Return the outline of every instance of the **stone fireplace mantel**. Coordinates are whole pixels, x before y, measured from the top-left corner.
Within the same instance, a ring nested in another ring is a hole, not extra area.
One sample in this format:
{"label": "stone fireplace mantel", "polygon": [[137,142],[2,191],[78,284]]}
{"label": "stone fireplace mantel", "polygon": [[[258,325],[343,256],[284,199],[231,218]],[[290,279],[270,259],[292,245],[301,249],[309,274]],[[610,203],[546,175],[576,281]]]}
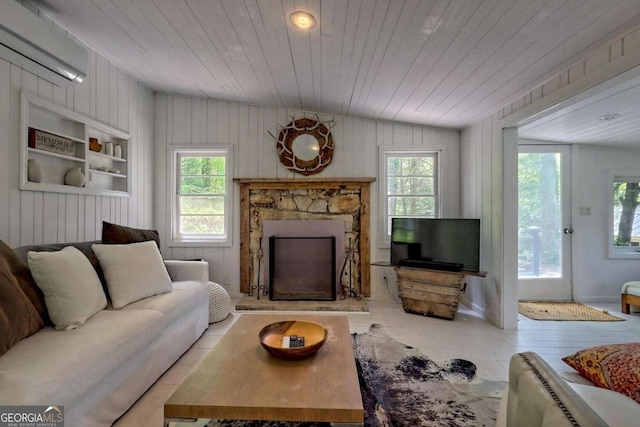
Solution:
{"label": "stone fireplace mantel", "polygon": [[366,297],[370,296],[370,185],[376,178],[306,178],[302,179],[274,178],[234,178],[240,186],[240,290],[246,294],[264,278],[259,277],[264,273],[259,267],[261,260],[257,255],[262,235],[262,224],[263,220],[286,219],[327,219],[341,216],[346,218],[345,235],[358,243],[355,247],[354,259],[357,268],[352,277],[352,285],[356,291]]}

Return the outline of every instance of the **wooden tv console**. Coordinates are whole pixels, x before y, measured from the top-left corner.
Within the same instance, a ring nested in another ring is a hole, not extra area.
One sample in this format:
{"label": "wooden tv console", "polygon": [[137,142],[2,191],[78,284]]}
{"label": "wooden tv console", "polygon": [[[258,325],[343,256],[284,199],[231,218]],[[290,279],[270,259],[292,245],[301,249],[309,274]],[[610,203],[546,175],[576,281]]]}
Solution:
{"label": "wooden tv console", "polygon": [[375,263],[371,265],[393,267],[396,272],[398,292],[405,312],[453,320],[457,311],[466,288],[468,276],[485,277],[487,272],[472,272],[464,271],[458,272],[417,268],[391,265],[386,263]]}

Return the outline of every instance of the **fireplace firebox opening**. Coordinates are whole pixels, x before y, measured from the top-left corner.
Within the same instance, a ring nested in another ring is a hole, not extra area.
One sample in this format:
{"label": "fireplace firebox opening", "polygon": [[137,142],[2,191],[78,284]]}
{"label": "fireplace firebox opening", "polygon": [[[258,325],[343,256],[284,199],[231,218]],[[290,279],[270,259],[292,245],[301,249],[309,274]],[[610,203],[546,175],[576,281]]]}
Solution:
{"label": "fireplace firebox opening", "polygon": [[271,300],[299,300],[336,301],[336,265],[335,236],[309,237],[269,236],[269,250],[270,254],[269,263],[269,295]]}

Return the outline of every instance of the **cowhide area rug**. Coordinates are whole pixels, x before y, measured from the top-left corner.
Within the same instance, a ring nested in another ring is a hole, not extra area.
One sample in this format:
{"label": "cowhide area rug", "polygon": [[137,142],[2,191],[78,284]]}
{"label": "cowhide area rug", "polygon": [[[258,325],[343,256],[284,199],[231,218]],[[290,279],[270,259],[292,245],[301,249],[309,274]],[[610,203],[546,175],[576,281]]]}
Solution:
{"label": "cowhide area rug", "polygon": [[[389,336],[381,325],[373,324],[367,333],[353,334],[353,342],[365,413],[365,427],[428,426],[460,427],[494,426],[501,394],[508,383],[485,380],[476,376],[476,367],[470,360],[454,359],[444,362],[435,362],[416,349],[398,342]],[[328,426],[329,423],[233,421],[214,420],[209,426],[218,427],[305,427]]]}

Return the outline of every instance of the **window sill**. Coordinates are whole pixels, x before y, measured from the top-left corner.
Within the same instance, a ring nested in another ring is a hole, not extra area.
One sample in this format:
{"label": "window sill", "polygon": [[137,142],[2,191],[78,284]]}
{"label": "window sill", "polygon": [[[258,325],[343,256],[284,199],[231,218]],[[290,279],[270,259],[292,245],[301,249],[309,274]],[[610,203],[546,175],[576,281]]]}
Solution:
{"label": "window sill", "polygon": [[620,250],[616,250],[612,248],[610,248],[608,256],[609,259],[640,259],[640,250],[630,250],[626,251]]}
{"label": "window sill", "polygon": [[167,247],[231,247],[234,245],[230,239],[228,240],[211,240],[189,241],[171,241],[167,243]]}

